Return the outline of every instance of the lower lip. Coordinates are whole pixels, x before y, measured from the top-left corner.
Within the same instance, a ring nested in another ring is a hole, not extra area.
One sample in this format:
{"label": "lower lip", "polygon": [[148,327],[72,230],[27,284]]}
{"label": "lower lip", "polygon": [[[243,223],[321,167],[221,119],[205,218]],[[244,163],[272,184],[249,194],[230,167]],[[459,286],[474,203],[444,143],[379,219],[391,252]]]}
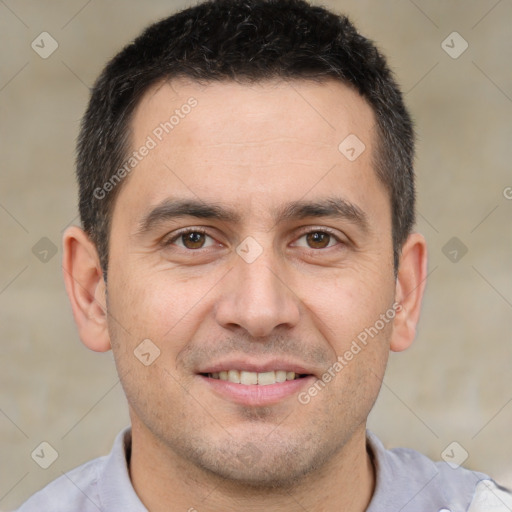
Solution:
{"label": "lower lip", "polygon": [[299,392],[302,388],[310,386],[316,379],[314,376],[309,376],[284,382],[266,385],[245,385],[208,377],[201,375],[199,377],[218,395],[241,405],[260,406],[275,404]]}

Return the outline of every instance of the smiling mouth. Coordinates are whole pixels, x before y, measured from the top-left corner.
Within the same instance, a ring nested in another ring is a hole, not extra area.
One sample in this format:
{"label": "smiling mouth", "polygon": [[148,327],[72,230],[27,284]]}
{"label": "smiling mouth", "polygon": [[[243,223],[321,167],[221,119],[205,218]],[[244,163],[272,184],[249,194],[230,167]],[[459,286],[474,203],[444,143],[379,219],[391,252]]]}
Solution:
{"label": "smiling mouth", "polygon": [[248,385],[259,385],[261,386],[268,385],[301,379],[310,376],[307,374],[300,374],[289,371],[281,370],[262,372],[255,372],[240,370],[228,370],[212,373],[205,373],[199,374],[205,377],[213,379],[227,381],[233,383]]}

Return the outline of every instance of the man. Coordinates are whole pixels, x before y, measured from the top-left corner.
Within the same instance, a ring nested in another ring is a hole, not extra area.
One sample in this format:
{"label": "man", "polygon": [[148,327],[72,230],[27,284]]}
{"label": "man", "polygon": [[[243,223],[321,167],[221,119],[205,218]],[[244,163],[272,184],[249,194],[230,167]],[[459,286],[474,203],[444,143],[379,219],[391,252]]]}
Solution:
{"label": "man", "polygon": [[380,52],[344,18],[300,0],[213,0],[185,10],[148,28],[109,63],[95,85],[79,138],[77,166],[83,229],[71,226],[64,235],[64,277],[82,342],[95,352],[112,349],[129,406],[132,427],[120,433],[110,454],[67,473],[31,498],[19,511],[324,511],[456,511],[511,510],[511,496],[484,474],[433,462],[413,450],[386,451],[376,436],[366,430],[366,420],[380,390],[389,351],[404,351],[414,339],[426,277],[426,243],[414,230],[413,129],[399,90]]}

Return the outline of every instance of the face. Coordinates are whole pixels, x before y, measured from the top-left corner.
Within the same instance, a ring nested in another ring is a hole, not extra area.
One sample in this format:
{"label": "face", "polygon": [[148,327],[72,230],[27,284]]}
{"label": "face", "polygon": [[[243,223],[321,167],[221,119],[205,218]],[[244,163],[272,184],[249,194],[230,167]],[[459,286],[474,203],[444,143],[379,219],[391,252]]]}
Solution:
{"label": "face", "polygon": [[[116,200],[111,227],[107,297],[108,327],[116,364],[127,396],[134,429],[159,446],[161,452],[227,478],[257,485],[291,482],[326,463],[342,451],[353,436],[364,431],[366,418],[378,394],[390,345],[395,290],[389,197],[372,166],[375,140],[373,111],[356,92],[337,82],[269,82],[247,85],[227,82],[203,85],[175,80],[153,89],[142,100],[133,117],[133,149],[140,153]],[[177,110],[173,124],[164,125]]]}

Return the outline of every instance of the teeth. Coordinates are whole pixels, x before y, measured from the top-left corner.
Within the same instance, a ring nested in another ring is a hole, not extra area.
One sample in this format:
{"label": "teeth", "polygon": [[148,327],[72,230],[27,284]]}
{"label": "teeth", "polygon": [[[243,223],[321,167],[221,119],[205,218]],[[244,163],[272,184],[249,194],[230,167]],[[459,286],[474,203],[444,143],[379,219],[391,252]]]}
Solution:
{"label": "teeth", "polygon": [[240,372],[237,370],[229,370],[228,373],[228,378],[227,380],[234,383],[240,383]]}
{"label": "teeth", "polygon": [[227,371],[221,371],[208,374],[209,377],[226,381],[248,385],[267,385],[284,382],[287,380],[294,380],[300,376],[294,372],[289,372],[282,370],[263,372],[259,373],[241,370],[229,370]]}
{"label": "teeth", "polygon": [[276,378],[274,370],[269,372],[265,372],[256,374],[257,378],[257,383],[260,385],[267,385],[276,383]]}
{"label": "teeth", "polygon": [[256,372],[242,371],[240,373],[240,383],[243,384],[250,385],[257,384],[258,382],[258,375]]}
{"label": "teeth", "polygon": [[282,370],[279,370],[275,372],[275,378],[276,382],[282,382],[286,381],[287,377],[287,372]]}

